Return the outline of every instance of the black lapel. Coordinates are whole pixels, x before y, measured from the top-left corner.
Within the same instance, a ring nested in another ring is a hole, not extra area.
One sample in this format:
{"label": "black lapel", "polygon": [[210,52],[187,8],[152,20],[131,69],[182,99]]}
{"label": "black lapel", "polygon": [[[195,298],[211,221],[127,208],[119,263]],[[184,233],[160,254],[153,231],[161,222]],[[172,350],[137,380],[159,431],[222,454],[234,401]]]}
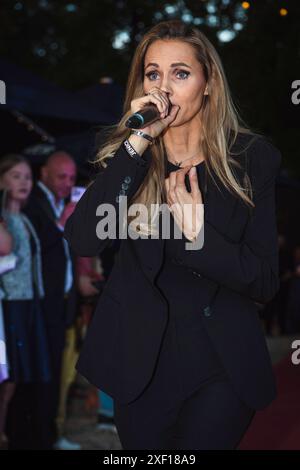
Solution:
{"label": "black lapel", "polygon": [[36,185],[34,192],[33,197],[36,201],[53,223],[55,223],[56,219],[56,216],[48,199],[46,195],[42,189],[37,186]]}

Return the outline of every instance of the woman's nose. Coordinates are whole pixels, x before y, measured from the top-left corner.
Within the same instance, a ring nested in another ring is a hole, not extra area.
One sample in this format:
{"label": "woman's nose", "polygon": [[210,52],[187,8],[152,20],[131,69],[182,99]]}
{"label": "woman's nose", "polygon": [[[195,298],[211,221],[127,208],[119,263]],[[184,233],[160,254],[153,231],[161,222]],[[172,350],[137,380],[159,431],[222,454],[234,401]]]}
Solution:
{"label": "woman's nose", "polygon": [[168,99],[169,97],[169,96],[171,93],[169,87],[165,86],[161,86],[160,89],[167,94]]}
{"label": "woman's nose", "polygon": [[171,93],[169,89],[165,87],[161,87],[161,90],[166,93],[168,101],[170,102],[170,99]]}

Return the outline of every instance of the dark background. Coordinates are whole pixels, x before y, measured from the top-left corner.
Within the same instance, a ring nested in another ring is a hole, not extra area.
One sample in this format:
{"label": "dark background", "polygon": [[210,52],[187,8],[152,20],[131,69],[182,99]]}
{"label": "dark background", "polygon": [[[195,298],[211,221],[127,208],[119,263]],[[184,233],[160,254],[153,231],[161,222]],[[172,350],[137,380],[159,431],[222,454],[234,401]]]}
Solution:
{"label": "dark background", "polygon": [[[0,57],[29,71],[34,75],[51,83],[53,93],[55,87],[70,92],[81,92],[94,86],[106,87],[98,84],[101,77],[112,77],[115,91],[110,93],[115,98],[114,111],[109,114],[109,109],[101,108],[108,117],[100,121],[97,115],[86,118],[88,99],[83,103],[84,93],[76,93],[80,104],[77,108],[73,103],[73,115],[67,119],[47,116],[45,110],[39,116],[35,109],[31,117],[54,136],[82,132],[98,125],[113,123],[122,111],[122,97],[133,52],[143,33],[153,25],[162,20],[176,17],[195,24],[207,35],[216,47],[222,59],[235,102],[244,120],[253,128],[272,137],[282,152],[285,164],[292,175],[298,176],[300,171],[299,154],[299,124],[300,106],[293,105],[291,101],[292,90],[291,85],[293,81],[300,78],[300,6],[298,0],[264,0],[247,2],[241,2],[225,0],[206,1],[196,0],[165,1],[153,0],[143,1],[131,0],[71,1],[42,0],[14,1],[2,0],[0,8]],[[39,107],[47,109],[47,102],[42,102]],[[21,74],[15,71],[14,80]],[[68,107],[67,99],[63,106]]]}

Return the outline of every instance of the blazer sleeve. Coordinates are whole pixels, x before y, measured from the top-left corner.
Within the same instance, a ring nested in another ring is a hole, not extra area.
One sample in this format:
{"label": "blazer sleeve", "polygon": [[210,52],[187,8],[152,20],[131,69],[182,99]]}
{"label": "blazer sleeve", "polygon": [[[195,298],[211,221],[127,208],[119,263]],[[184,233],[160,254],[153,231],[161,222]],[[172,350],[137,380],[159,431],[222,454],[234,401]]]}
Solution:
{"label": "blazer sleeve", "polygon": [[179,245],[178,257],[181,263],[193,269],[200,274],[222,285],[263,304],[269,302],[275,295],[279,288],[278,241],[275,202],[275,182],[282,159],[281,154],[277,148],[263,138],[260,137],[248,152],[250,160],[250,172],[249,176],[252,184],[254,208],[246,227],[242,242],[236,244],[229,239],[204,217],[204,243],[200,249],[190,250],[185,249],[185,243],[194,243],[183,237],[184,242]]}
{"label": "blazer sleeve", "polygon": [[116,235],[118,239],[119,199],[120,195],[127,196],[127,205],[142,183],[148,171],[151,161],[151,154],[148,148],[141,156],[135,155],[135,158],[129,155],[123,142],[112,157],[106,160],[107,166],[97,175],[95,180],[86,190],[78,202],[74,211],[67,221],[65,227],[63,236],[68,242],[75,254],[84,257],[89,257],[99,255],[111,240],[111,237],[101,239],[97,236],[96,229],[98,223],[104,216],[95,215],[99,204],[110,204],[115,208],[116,214]]}

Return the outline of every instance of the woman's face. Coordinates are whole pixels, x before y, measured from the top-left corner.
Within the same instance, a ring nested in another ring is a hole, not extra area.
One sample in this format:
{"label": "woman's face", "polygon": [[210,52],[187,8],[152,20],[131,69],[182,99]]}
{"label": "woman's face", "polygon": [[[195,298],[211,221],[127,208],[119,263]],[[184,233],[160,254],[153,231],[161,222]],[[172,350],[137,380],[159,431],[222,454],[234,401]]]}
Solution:
{"label": "woman's face", "polygon": [[170,125],[171,128],[182,125],[192,120],[200,112],[204,92],[206,87],[206,82],[203,71],[202,66],[195,57],[195,52],[192,46],[179,40],[157,40],[148,47],[145,57],[144,66],[144,79],[143,84],[145,93],[149,92],[153,87],[157,87],[168,93],[169,98],[172,104],[181,106],[175,119]]}
{"label": "woman's face", "polygon": [[3,175],[1,179],[1,186],[8,191],[8,195],[10,199],[16,200],[20,202],[24,202],[28,197],[31,191],[32,187],[32,174],[30,166],[27,163],[23,162],[17,164],[5,173]]}

